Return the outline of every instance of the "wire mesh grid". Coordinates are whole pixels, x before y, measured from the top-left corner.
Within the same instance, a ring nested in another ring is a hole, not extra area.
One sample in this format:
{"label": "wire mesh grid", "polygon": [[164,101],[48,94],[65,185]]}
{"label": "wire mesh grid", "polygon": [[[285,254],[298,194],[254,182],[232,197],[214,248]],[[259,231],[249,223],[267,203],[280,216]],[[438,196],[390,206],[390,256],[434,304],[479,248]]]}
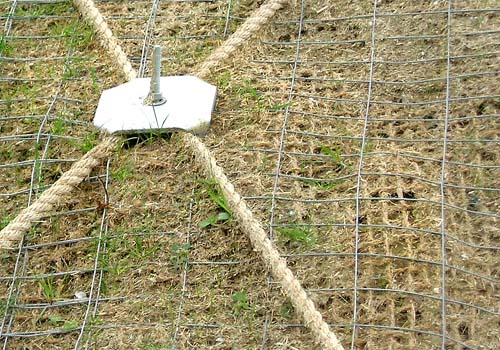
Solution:
{"label": "wire mesh grid", "polygon": [[[205,139],[257,215],[324,316],[346,348],[357,349],[493,349],[498,347],[498,204],[498,47],[499,9],[485,1],[386,2],[296,1],[280,13],[266,31],[244,48],[211,79],[220,88],[218,105],[211,132]],[[60,213],[55,213],[32,230],[17,254],[2,255],[2,343],[4,349],[38,345],[55,348],[256,348],[267,349],[314,348],[312,341],[271,277],[262,273],[262,266],[233,221],[208,224],[219,212],[209,195],[217,195],[212,183],[192,173],[195,166],[174,137],[170,140],[158,139],[119,151],[114,159],[94,173]],[[1,119],[2,216],[5,223],[98,140],[90,124],[100,90],[121,81],[68,1],[10,1],[1,3],[2,22]],[[166,74],[188,72],[231,33],[258,3],[226,1],[101,1],[97,3],[141,76],[147,76],[152,43],[164,46]]]}

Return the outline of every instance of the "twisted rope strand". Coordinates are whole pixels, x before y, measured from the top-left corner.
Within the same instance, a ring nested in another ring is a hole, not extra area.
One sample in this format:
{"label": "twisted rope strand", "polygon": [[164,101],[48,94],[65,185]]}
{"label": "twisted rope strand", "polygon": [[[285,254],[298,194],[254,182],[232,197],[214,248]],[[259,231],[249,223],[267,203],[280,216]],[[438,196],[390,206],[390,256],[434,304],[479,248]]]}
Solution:
{"label": "twisted rope strand", "polygon": [[[312,332],[317,342],[326,350],[344,350],[337,338],[326,323],[312,301],[276,249],[242,197],[238,194],[221,167],[217,165],[215,158],[199,138],[186,132],[182,139],[186,146],[190,148],[207,173],[217,181],[227,199],[234,214],[239,220],[241,229],[248,235],[255,250],[260,253],[265,263],[282,286],[283,291],[290,299],[295,309],[302,317],[306,325]],[[102,159],[109,157],[120,142],[118,137],[106,137],[101,143],[86,154],[78,161],[30,206],[24,210],[0,232],[0,248],[7,248],[20,241],[33,222],[38,220],[52,210],[55,204],[71,191],[88,176],[94,167],[101,163]],[[241,27],[198,68],[195,74],[201,78],[206,77],[214,67],[218,66],[249,38],[254,33],[260,29],[287,1],[283,0],[270,0],[264,4],[251,15]],[[73,0],[74,5],[81,11],[83,17],[94,26],[102,46],[109,51],[128,80],[134,79],[137,75],[123,51],[99,11],[91,0]]]}
{"label": "twisted rope strand", "polygon": [[256,32],[262,28],[276,12],[278,10],[282,8],[289,0],[273,0],[263,4],[249,16],[247,20],[220,46],[201,64],[197,71],[197,76],[202,77],[209,76],[210,70],[221,64],[225,60],[237,49]]}
{"label": "twisted rope strand", "polygon": [[126,54],[122,49],[102,15],[92,0],[73,0],[73,4],[80,12],[83,18],[90,24],[92,24],[101,44],[111,55],[115,60],[118,66],[128,81],[132,80],[137,77],[137,73],[133,68]]}
{"label": "twisted rope strand", "polygon": [[107,137],[98,145],[91,150],[80,159],[72,165],[70,169],[63,174],[58,180],[28,207],[21,211],[19,215],[6,226],[0,233],[0,248],[10,248],[20,241],[25,233],[31,228],[32,223],[39,220],[52,210],[55,205],[59,202],[88,176],[95,167],[101,163],[101,160],[109,156],[119,143],[120,139],[116,137]]}
{"label": "twisted rope strand", "polygon": [[253,244],[254,250],[260,253],[265,263],[282,286],[282,290],[290,300],[295,309],[302,317],[306,325],[312,332],[317,342],[326,350],[344,350],[335,334],[331,330],[299,282],[288,267],[285,259],[283,259],[250,209],[243,198],[239,195],[221,167],[217,165],[216,160],[199,138],[186,132],[183,136],[184,141],[193,151],[197,159],[203,166],[206,172],[216,180],[228,201],[233,213],[237,218],[240,224],[240,228],[247,234]]}
{"label": "twisted rope strand", "polygon": [[[87,153],[79,160],[72,164],[71,168],[60,177],[54,184],[29,206],[21,211],[16,218],[9,223],[4,229],[0,231],[0,248],[8,249],[13,247],[21,240],[23,236],[30,228],[32,224],[48,214],[53,208],[58,201],[61,201],[63,196],[68,194],[86,178],[97,165],[101,163],[103,159],[109,157],[120,142],[120,138],[107,136],[103,141]],[[82,16],[88,23],[92,25],[101,44],[114,59],[127,80],[128,81],[135,79],[137,74],[99,10],[96,7],[92,0],[73,0],[74,6],[80,11]]]}

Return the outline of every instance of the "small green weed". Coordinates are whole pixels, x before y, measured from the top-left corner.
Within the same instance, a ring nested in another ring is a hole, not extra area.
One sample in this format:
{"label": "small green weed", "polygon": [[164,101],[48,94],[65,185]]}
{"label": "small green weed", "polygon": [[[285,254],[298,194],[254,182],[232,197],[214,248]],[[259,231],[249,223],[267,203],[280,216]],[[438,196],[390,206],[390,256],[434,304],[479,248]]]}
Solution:
{"label": "small green weed", "polygon": [[25,119],[21,120],[21,123],[28,125],[32,125],[35,124],[35,119],[31,118],[23,118]]}
{"label": "small green weed", "polygon": [[49,322],[56,326],[63,323],[64,321],[64,319],[62,317],[58,316],[50,316],[49,318]]}
{"label": "small green weed", "polygon": [[56,21],[50,28],[49,34],[56,36],[62,36],[66,38],[70,38],[73,34],[75,31],[76,26],[75,23],[70,23],[61,21]]}
{"label": "small green weed", "polygon": [[284,110],[288,107],[292,106],[292,101],[282,104],[273,106],[268,109],[271,111],[279,111]]}
{"label": "small green weed", "polygon": [[14,305],[14,300],[10,299],[12,300],[5,299],[1,299],[0,302],[0,315],[4,315],[6,311]]}
{"label": "small green weed", "polygon": [[6,57],[12,54],[13,50],[12,48],[7,42],[4,36],[1,36],[0,39],[0,56],[2,56]]}
{"label": "small green weed", "polygon": [[347,166],[343,161],[340,148],[339,147],[331,148],[326,146],[322,146],[320,149],[321,154],[323,154],[329,156],[329,157],[336,167],[336,170],[339,171],[346,168]]}
{"label": "small green weed", "polygon": [[65,81],[77,78],[81,78],[86,76],[92,68],[89,68],[89,60],[86,58],[72,58],[71,60],[66,62],[65,64],[63,78]]}
{"label": "small green weed", "polygon": [[138,258],[142,259],[146,259],[153,255],[160,247],[159,244],[155,244],[150,247],[144,244],[144,238],[141,236],[136,235],[135,237],[134,235],[134,244],[131,248],[131,250],[130,254],[135,257]]}
{"label": "small green weed", "polygon": [[54,120],[52,127],[52,133],[56,135],[62,135],[65,133],[66,129],[66,125],[63,119],[58,118]]}
{"label": "small green weed", "polygon": [[94,29],[86,23],[85,22],[81,22],[81,26],[80,26],[76,28],[77,32],[77,38],[71,42],[71,45],[76,48],[85,48],[93,41],[94,37]]}
{"label": "small green weed", "polygon": [[247,80],[244,85],[237,87],[236,89],[238,93],[241,97],[242,101],[251,102],[250,106],[249,106],[252,111],[260,111],[264,110],[266,106],[266,102],[265,95],[259,91],[253,86],[251,81]]}
{"label": "small green weed", "polygon": [[386,276],[379,274],[376,278],[378,288],[385,289],[389,287],[390,283]]}
{"label": "small green weed", "polygon": [[207,188],[206,188],[209,195],[213,202],[217,204],[220,208],[224,210],[225,212],[230,213],[231,211],[226,199],[222,193],[221,192],[221,191],[215,183],[215,182],[210,183],[212,184],[208,184]]}
{"label": "small green weed", "polygon": [[[131,269],[133,265],[132,259],[130,258],[131,252],[135,249],[130,247],[133,243],[129,243],[128,237],[120,236],[112,239],[106,235],[101,238],[101,244],[106,246],[106,254],[100,254],[98,258],[99,266],[104,270],[115,276],[119,276],[125,273]],[[89,258],[95,258],[95,252],[97,251],[97,247],[99,243],[99,239],[95,238],[92,246],[89,250]],[[107,287],[106,283],[100,286],[106,289]],[[106,281],[104,278],[103,283]]]}
{"label": "small green weed", "polygon": [[56,287],[54,283],[54,279],[51,277],[46,278],[38,279],[39,286],[41,287],[43,295],[48,302],[51,302],[55,300],[57,296],[57,291]]}
{"label": "small green weed", "polygon": [[221,212],[216,215],[211,216],[204,220],[200,222],[200,228],[204,229],[209,227],[210,226],[220,223],[225,222],[231,218],[230,214],[226,212]]}
{"label": "small green weed", "polygon": [[237,292],[232,295],[233,306],[232,304],[232,307],[233,311],[236,315],[241,313],[241,311],[250,310],[250,305],[247,296],[244,292]]}
{"label": "small green weed", "polygon": [[290,301],[286,301],[285,303],[281,305],[279,309],[279,313],[281,316],[282,317],[286,319],[290,319],[293,317],[294,309],[294,308]]}
{"label": "small green weed", "polygon": [[[3,162],[7,160],[11,160],[15,153],[14,151],[14,147],[12,144],[8,144],[1,148],[0,149],[0,162]],[[0,218],[0,226],[2,221],[3,220],[7,217],[5,217],[6,214]]]}
{"label": "small green weed", "polygon": [[277,230],[280,235],[288,241],[300,243],[306,246],[310,247],[316,244],[316,238],[313,232],[309,230],[304,228],[294,227],[288,227],[284,228],[280,228]]}
{"label": "small green weed", "polygon": [[257,100],[259,100],[262,96],[262,94],[253,87],[251,86],[249,82],[247,82],[247,84],[239,88],[238,91],[242,96],[248,99]]}
{"label": "small green weed", "polygon": [[339,183],[336,181],[319,180],[305,179],[301,179],[299,180],[307,184],[320,190],[332,190]]}
{"label": "small green weed", "polygon": [[69,65],[71,64],[67,64],[65,67],[64,72],[62,78],[65,81],[69,80],[75,77],[76,74],[74,68]]}
{"label": "small green weed", "polygon": [[124,181],[130,177],[134,172],[134,171],[133,167],[131,163],[124,163],[118,170],[112,174],[112,177],[116,180],[121,182]]}
{"label": "small green weed", "polygon": [[123,258],[125,259],[119,261],[112,265],[109,269],[110,273],[111,273],[116,276],[120,276],[124,274],[130,270],[133,266],[132,264],[128,263],[126,258]]}
{"label": "small green weed", "polygon": [[374,149],[374,145],[371,141],[367,140],[364,145],[364,149],[363,152],[365,153],[369,153],[373,151]]}
{"label": "small green weed", "polygon": [[202,58],[208,56],[213,50],[213,46],[211,43],[205,42],[201,42],[203,43],[198,44],[195,49],[194,54],[196,58]]}
{"label": "small green weed", "polygon": [[63,325],[63,329],[66,331],[70,331],[78,328],[79,326],[78,321],[74,320],[66,320]]}
{"label": "small green weed", "polygon": [[97,94],[98,93],[100,92],[100,88],[99,86],[98,79],[95,67],[90,67],[90,74],[92,85],[93,92]]}
{"label": "small green weed", "polygon": [[171,246],[171,254],[170,261],[173,266],[177,269],[183,269],[186,265],[188,262],[189,252],[190,248],[190,244],[185,244],[181,245],[175,244]]}
{"label": "small green weed", "polygon": [[208,194],[210,198],[221,210],[218,214],[211,216],[204,220],[200,222],[200,228],[207,228],[218,223],[225,222],[232,218],[231,211],[228,203],[217,183],[214,181],[205,181],[204,184],[205,189]]}
{"label": "small green weed", "polygon": [[105,321],[97,316],[91,316],[89,323],[89,325],[93,326],[97,326],[104,325],[105,323]]}
{"label": "small green weed", "polygon": [[7,215],[3,210],[2,213],[0,220],[0,230],[1,230],[9,224],[12,219],[11,217]]}
{"label": "small green weed", "polygon": [[59,327],[63,327],[61,328],[66,331],[70,331],[75,329],[79,327],[79,323],[75,320],[66,320],[59,316],[50,316],[49,318],[49,322],[55,326]]}
{"label": "small green weed", "polygon": [[33,3],[19,4],[16,8],[15,15],[20,16],[37,16],[60,15],[67,13],[70,9],[72,5],[68,2],[59,2],[55,3],[51,3],[31,4]]}
{"label": "small green weed", "polygon": [[94,36],[94,31],[92,27],[88,25],[84,22],[76,21],[71,22],[56,22],[52,27],[50,31],[51,34],[54,35],[62,36],[65,42],[66,46],[70,47],[74,49],[83,49],[87,47],[92,41]]}
{"label": "small green weed", "polygon": [[333,113],[339,114],[343,112],[343,108],[342,104],[341,104],[337,102],[333,102],[331,106],[331,109]]}
{"label": "small green weed", "polygon": [[[44,88],[42,84],[35,82],[19,82],[8,89],[0,89],[0,98],[4,99],[13,98],[24,98],[28,101],[34,103],[36,98],[40,93],[41,89]],[[31,119],[33,118],[25,118],[27,119]],[[32,123],[36,121],[33,120]]]}
{"label": "small green weed", "polygon": [[217,85],[218,89],[222,91],[226,91],[228,89],[231,82],[231,73],[228,71],[224,71],[224,72],[220,74],[217,78]]}
{"label": "small green weed", "polygon": [[97,143],[98,137],[98,131],[93,131],[88,134],[80,141],[74,144],[79,148],[84,152],[87,152],[91,150]]}

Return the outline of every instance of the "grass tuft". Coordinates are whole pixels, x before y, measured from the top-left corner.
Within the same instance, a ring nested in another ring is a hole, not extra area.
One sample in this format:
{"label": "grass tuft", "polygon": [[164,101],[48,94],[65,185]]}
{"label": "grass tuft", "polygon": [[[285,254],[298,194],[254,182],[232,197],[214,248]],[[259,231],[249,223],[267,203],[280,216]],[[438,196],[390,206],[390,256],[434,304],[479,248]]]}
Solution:
{"label": "grass tuft", "polygon": [[294,242],[299,243],[308,247],[313,247],[316,243],[316,238],[313,232],[312,233],[309,229],[296,227],[288,227],[286,228],[280,228],[277,230],[281,237],[290,242]]}
{"label": "grass tuft", "polygon": [[59,327],[63,327],[61,328],[66,331],[70,331],[75,329],[79,327],[79,325],[78,321],[74,320],[66,320],[64,319],[60,316],[50,316],[49,318],[49,322],[55,326]]}
{"label": "grass tuft", "polygon": [[247,295],[243,292],[237,292],[232,295],[232,299],[233,305],[232,304],[233,313],[237,315],[241,313],[243,311],[250,310],[250,306]]}
{"label": "grass tuft", "polygon": [[57,291],[53,278],[47,277],[49,278],[44,278],[38,279],[38,283],[42,290],[42,294],[48,302],[53,302],[56,298],[58,294]]}
{"label": "grass tuft", "polygon": [[6,37],[1,36],[0,39],[0,56],[2,56],[6,57],[12,54],[13,50],[12,48],[7,42],[5,38]]}
{"label": "grass tuft", "polygon": [[228,203],[219,186],[216,182],[212,180],[203,182],[204,187],[210,198],[219,208],[219,213],[212,215],[205,219],[200,222],[200,228],[205,229],[216,224],[221,223],[228,221],[232,218],[231,210]]}

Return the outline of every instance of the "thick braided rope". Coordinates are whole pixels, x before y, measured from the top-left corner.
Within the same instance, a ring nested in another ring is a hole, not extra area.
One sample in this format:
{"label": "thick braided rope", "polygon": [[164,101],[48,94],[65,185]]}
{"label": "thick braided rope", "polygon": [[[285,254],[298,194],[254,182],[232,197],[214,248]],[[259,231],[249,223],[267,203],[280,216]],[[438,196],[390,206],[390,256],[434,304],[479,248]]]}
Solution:
{"label": "thick braided rope", "polygon": [[26,208],[0,232],[0,248],[11,248],[22,239],[24,233],[29,230],[33,222],[40,220],[45,215],[52,210],[55,205],[63,199],[63,196],[69,193],[85,179],[96,166],[100,164],[102,159],[106,157],[115,149],[119,142],[119,138],[115,137],[107,137],[97,146],[92,149],[79,160],[72,165],[70,169],[63,174],[56,182],[28,207]]}
{"label": "thick braided rope", "polygon": [[[102,142],[86,154],[79,160],[72,165],[70,169],[66,172],[46,191],[32,204],[26,208],[0,232],[0,248],[11,248],[22,239],[23,235],[30,229],[32,223],[39,220],[50,212],[56,203],[62,200],[63,196],[69,193],[84,180],[101,161],[109,156],[119,143],[120,138],[114,137],[106,137]],[[81,12],[82,16],[88,23],[92,25],[101,44],[109,53],[113,57],[124,76],[129,81],[135,78],[137,74],[99,10],[97,9],[92,0],[73,0],[74,6]]]}
{"label": "thick braided rope", "polygon": [[107,23],[98,9],[95,5],[92,0],[73,0],[73,4],[80,12],[86,21],[93,25],[102,46],[107,50],[116,61],[118,66],[122,71],[128,81],[136,78],[137,74],[118,42],[116,38],[113,34]]}
{"label": "thick braided rope", "polygon": [[[273,275],[281,284],[284,292],[290,299],[297,312],[302,316],[307,327],[310,328],[317,341],[325,350],[343,350],[342,346],[324,321],[298,280],[294,276],[284,260],[268,238],[266,233],[245,202],[235,190],[232,184],[209,150],[198,137],[187,133],[183,137],[183,141],[191,149],[206,171],[217,181],[227,198],[233,212],[240,222],[242,230],[248,235],[256,251],[260,253]],[[113,150],[119,143],[119,139],[115,137],[107,137],[98,145],[72,166],[50,189],[46,191],[30,206],[24,210],[6,227],[0,233],[0,247],[11,247],[14,242],[21,240],[23,235],[31,226],[33,222],[38,220],[52,210],[53,206],[89,175],[92,169],[100,163],[102,159],[110,156]],[[268,20],[287,1],[281,0],[271,0],[255,11],[242,26],[243,29],[236,32],[200,66],[195,75],[201,77],[206,76],[212,68],[219,64],[233,52]],[[91,0],[74,0],[75,4],[86,20],[93,24],[103,46],[109,50],[129,80],[135,78],[136,74],[103,18]]]}
{"label": "thick braided rope", "polygon": [[197,75],[201,77],[207,76],[211,69],[217,66],[226,59],[239,47],[264,25],[280,8],[286,4],[289,0],[271,0],[263,4],[256,10],[249,17],[236,31],[203,62],[197,71]]}
{"label": "thick braided rope", "polygon": [[[115,137],[106,137],[102,142],[86,154],[79,160],[72,165],[70,169],[66,172],[46,191],[32,204],[26,208],[0,232],[0,248],[11,248],[22,239],[23,235],[28,231],[33,223],[39,220],[52,210],[54,206],[57,202],[62,200],[63,196],[69,193],[85,179],[97,165],[101,163],[102,159],[107,158],[117,146],[119,142],[119,138]],[[130,62],[100,12],[91,0],[73,0],[73,4],[81,13],[84,19],[93,26],[99,39],[101,44],[110,54],[114,58],[125,77],[129,81],[135,78],[137,75]]]}
{"label": "thick braided rope", "polygon": [[293,272],[289,269],[285,260],[281,256],[268,237],[266,233],[247,205],[245,200],[237,193],[233,185],[224,173],[223,169],[217,165],[213,156],[199,138],[191,134],[186,133],[183,136],[185,142],[190,146],[199,162],[203,165],[206,171],[217,181],[229,203],[234,215],[236,216],[240,224],[241,229],[249,236],[255,250],[260,253],[264,261],[271,271],[275,279],[280,282],[283,291],[289,298],[295,309],[302,317],[307,327],[311,330],[317,341],[321,344],[323,349],[332,350],[343,350],[342,346],[335,335],[326,323],[312,301],[308,296],[298,280],[294,277]]}

